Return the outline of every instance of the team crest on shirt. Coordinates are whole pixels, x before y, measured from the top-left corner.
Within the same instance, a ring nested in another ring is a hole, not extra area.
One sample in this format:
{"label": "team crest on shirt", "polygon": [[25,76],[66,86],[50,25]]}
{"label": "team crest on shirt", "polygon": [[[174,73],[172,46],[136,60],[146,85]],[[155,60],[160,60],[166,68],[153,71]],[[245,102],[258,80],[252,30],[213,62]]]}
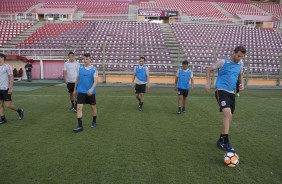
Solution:
{"label": "team crest on shirt", "polygon": [[226,106],[226,101],[221,101],[221,106]]}

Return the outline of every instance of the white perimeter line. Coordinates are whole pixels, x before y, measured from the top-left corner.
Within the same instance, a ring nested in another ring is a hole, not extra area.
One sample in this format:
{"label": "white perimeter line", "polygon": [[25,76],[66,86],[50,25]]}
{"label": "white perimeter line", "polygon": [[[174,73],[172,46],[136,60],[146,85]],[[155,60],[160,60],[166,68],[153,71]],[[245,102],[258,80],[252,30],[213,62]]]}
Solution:
{"label": "white perimeter line", "polygon": [[[17,96],[22,97],[28,97],[26,96],[33,97],[65,97],[70,95],[13,95],[13,97]],[[137,98],[134,95],[130,96],[113,96],[111,95],[107,96],[103,96],[97,95],[97,98]],[[146,96],[145,94],[145,98],[166,98],[177,97],[177,95],[167,96]],[[188,98],[213,98],[213,96],[188,96]],[[245,99],[250,99],[263,98],[261,97],[244,97],[240,96],[238,99],[244,98]],[[281,99],[282,101],[282,98],[266,98],[269,99]]]}

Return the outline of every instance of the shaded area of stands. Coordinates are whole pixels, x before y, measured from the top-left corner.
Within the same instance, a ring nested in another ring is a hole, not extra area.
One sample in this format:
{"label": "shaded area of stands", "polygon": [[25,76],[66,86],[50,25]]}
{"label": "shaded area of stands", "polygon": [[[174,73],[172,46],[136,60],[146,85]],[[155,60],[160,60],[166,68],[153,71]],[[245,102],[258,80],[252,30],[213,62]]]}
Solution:
{"label": "shaded area of stands", "polygon": [[233,15],[241,14],[252,15],[266,15],[260,12],[260,11],[253,7],[249,4],[233,3],[229,3],[219,2],[218,4],[223,8],[229,12]]}
{"label": "shaded area of stands", "polygon": [[213,21],[227,21],[231,22],[231,19],[225,15],[215,7],[209,2],[199,1],[193,1],[181,0],[173,3],[172,4],[170,0],[156,0],[156,2],[154,3],[141,2],[139,8],[148,9],[153,8],[172,9],[176,9],[181,12],[187,14],[191,20],[200,21],[200,20]]}
{"label": "shaded area of stands", "polygon": [[207,66],[211,65],[215,60],[215,58],[222,58],[227,55],[230,55],[235,47],[242,44],[246,46],[249,50],[249,51],[245,59],[246,65],[250,64],[249,72],[266,72],[268,71],[274,74],[278,74],[279,73],[282,42],[282,35],[271,29],[254,28],[238,26],[203,25],[189,24],[172,24],[171,26],[184,52],[186,57],[190,64],[195,66],[193,70],[200,72],[205,71]]}
{"label": "shaded area of stands", "polygon": [[129,4],[129,3],[109,2],[61,2],[59,1],[55,2],[47,2],[45,6],[42,8],[52,6],[52,5],[61,6],[76,5],[78,11],[84,11],[84,14],[82,18],[93,18],[97,17],[102,18],[101,16],[95,16],[95,14],[100,15],[107,15],[118,14],[128,14]]}
{"label": "shaded area of stands", "polygon": [[30,23],[16,23],[9,21],[0,21],[0,30],[1,28],[0,37],[0,47],[4,44],[11,40],[20,34],[27,29],[33,25]]}
{"label": "shaded area of stands", "polygon": [[[142,55],[146,57],[149,65],[153,71],[167,71],[173,69],[172,64],[162,33],[158,24],[131,22],[73,22],[71,23],[57,23],[47,24],[35,32],[22,42],[18,44],[16,48],[21,49],[28,49],[20,51],[22,55],[33,55],[42,56],[51,54],[49,50],[34,51],[34,49],[64,49],[68,47],[76,50],[76,53],[80,59],[85,52],[91,53],[92,57],[98,68],[102,67],[103,53],[106,61],[108,70],[128,70],[128,67],[133,68],[133,65],[138,61],[140,56]],[[57,56],[61,56],[65,55],[64,51],[54,50],[51,55]],[[12,54],[18,54],[17,50],[9,52]]]}
{"label": "shaded area of stands", "polygon": [[256,3],[255,5],[272,14],[280,18],[282,18],[282,4],[266,4]]}
{"label": "shaded area of stands", "polygon": [[38,3],[36,2],[29,1],[19,2],[1,2],[0,0],[0,10],[1,14],[6,13],[16,13],[20,12],[21,13],[26,11],[31,7],[36,4]]}

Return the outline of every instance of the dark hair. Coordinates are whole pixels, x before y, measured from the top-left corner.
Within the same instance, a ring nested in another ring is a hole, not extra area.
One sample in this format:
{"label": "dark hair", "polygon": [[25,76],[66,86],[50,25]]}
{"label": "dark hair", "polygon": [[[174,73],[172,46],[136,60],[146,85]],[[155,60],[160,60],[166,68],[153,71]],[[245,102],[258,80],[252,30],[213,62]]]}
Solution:
{"label": "dark hair", "polygon": [[188,65],[188,60],[187,62],[186,60],[182,62],[182,64],[187,65]]}
{"label": "dark hair", "polygon": [[242,45],[239,46],[234,49],[235,54],[236,53],[240,52],[239,51],[243,53],[244,54],[246,54],[246,48]]}
{"label": "dark hair", "polygon": [[74,51],[73,53],[72,51],[68,53],[68,55],[72,55],[70,54],[74,55]]}
{"label": "dark hair", "polygon": [[4,54],[0,54],[0,57],[5,59],[4,60],[5,62],[6,59],[6,55]]}
{"label": "dark hair", "polygon": [[143,56],[141,56],[140,59],[144,59],[142,60],[146,61],[145,57]]}
{"label": "dark hair", "polygon": [[88,53],[86,53],[82,56],[86,57],[90,57],[92,56]]}

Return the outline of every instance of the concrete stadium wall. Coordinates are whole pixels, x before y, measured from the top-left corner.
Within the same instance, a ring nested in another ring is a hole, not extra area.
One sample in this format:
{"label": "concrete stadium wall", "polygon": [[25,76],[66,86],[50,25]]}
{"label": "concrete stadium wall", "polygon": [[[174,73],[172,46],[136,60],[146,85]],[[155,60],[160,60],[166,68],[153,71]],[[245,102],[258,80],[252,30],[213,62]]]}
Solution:
{"label": "concrete stadium wall", "polygon": [[[33,64],[32,75],[33,79],[37,80],[42,79],[63,79],[63,70],[64,60],[46,60],[42,61],[38,60],[34,60]],[[132,75],[119,75],[107,74],[106,77],[106,82],[109,83],[132,83]],[[277,86],[277,79],[269,79],[253,78],[249,78],[248,81],[248,85],[253,86]],[[155,76],[151,75],[150,78],[150,83],[155,84],[169,84],[173,85],[175,81],[175,76]],[[18,60],[12,59],[14,60],[7,60],[6,63],[11,65],[13,70],[15,67],[18,71],[21,67],[24,71],[22,79],[25,80],[26,78],[26,74],[24,68],[26,62],[20,61],[22,60]],[[206,81],[205,77],[194,77],[194,81],[196,85],[205,85]],[[102,81],[102,73],[103,72],[99,71],[99,75],[98,82],[101,83]],[[280,86],[282,87],[282,80]]]}

